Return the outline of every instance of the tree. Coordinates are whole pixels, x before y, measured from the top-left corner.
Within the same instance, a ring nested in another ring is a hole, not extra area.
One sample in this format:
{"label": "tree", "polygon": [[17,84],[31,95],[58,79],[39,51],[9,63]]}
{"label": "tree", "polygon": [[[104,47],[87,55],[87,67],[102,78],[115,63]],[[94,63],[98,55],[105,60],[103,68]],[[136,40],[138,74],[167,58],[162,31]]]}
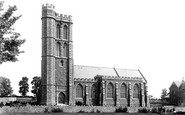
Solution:
{"label": "tree", "polygon": [[165,87],[163,90],[162,88],[161,100],[163,101],[167,95],[168,95],[167,90]]}
{"label": "tree", "polygon": [[20,53],[23,53],[23,51],[20,51],[19,47],[25,42],[25,39],[17,39],[20,37],[20,33],[14,31],[14,27],[13,26],[17,20],[22,16],[13,16],[14,12],[18,9],[17,8],[16,6],[9,6],[9,8],[5,11],[4,12],[3,5],[4,1],[0,1],[0,65],[1,63],[9,61],[14,62],[18,60],[17,57]]}
{"label": "tree", "polygon": [[29,92],[29,88],[28,79],[27,77],[22,77],[22,79],[19,83],[20,88],[19,89],[19,94],[20,92],[22,96],[27,96],[25,95]]}
{"label": "tree", "polygon": [[33,77],[33,80],[31,82],[32,86],[32,90],[31,91],[35,96],[36,97],[38,98],[38,94],[40,86],[41,86],[41,77],[37,76]]}
{"label": "tree", "polygon": [[4,97],[5,96],[10,96],[13,92],[11,85],[11,83],[9,79],[4,77],[0,77],[0,96]]}

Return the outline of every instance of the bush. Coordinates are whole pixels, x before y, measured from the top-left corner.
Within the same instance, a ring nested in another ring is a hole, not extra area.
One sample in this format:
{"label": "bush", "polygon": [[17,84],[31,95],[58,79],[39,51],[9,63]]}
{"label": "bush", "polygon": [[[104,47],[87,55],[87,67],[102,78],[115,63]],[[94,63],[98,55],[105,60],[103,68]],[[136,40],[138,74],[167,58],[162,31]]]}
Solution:
{"label": "bush", "polygon": [[146,113],[150,112],[150,109],[144,108],[138,109],[138,112],[141,113]]}
{"label": "bush", "polygon": [[[101,106],[35,106],[27,104],[26,106],[16,106],[12,107],[8,106],[4,106],[1,108],[0,109],[0,114],[3,113],[22,113],[20,114],[27,113],[31,114],[38,113],[54,113],[58,112],[63,113],[63,112],[68,113],[112,113],[116,111],[116,108],[115,107]],[[120,111],[124,112],[128,109],[125,108],[121,108]]]}
{"label": "bush", "polygon": [[82,110],[81,110],[77,113],[86,113]]}
{"label": "bush", "polygon": [[4,103],[2,101],[0,104],[0,107],[3,107],[4,105]]}
{"label": "bush", "polygon": [[82,106],[83,105],[82,102],[78,101],[77,101],[74,103],[78,106]]}
{"label": "bush", "polygon": [[159,108],[152,108],[151,112],[154,113],[159,113],[161,112],[157,109]]}
{"label": "bush", "polygon": [[116,108],[115,112],[122,112],[126,113],[127,112],[127,108],[125,107],[121,107],[121,106],[117,108]]}
{"label": "bush", "polygon": [[97,113],[101,113],[101,111],[97,109],[96,112]]}
{"label": "bush", "polygon": [[44,109],[44,113],[53,113],[51,112],[56,113],[63,112],[63,108],[62,107],[54,106],[48,106]]}
{"label": "bush", "polygon": [[52,108],[51,112],[58,113],[59,112],[63,112],[63,109],[58,107],[56,108]]}

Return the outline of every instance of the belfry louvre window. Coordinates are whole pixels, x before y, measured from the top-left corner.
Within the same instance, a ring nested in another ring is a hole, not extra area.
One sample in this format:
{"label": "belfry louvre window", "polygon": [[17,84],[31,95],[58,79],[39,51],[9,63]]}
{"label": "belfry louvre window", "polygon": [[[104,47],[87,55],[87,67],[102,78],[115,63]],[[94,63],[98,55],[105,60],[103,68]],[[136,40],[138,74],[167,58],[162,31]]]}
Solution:
{"label": "belfry louvre window", "polygon": [[113,98],[113,84],[111,83],[109,83],[107,87],[107,98]]}
{"label": "belfry louvre window", "polygon": [[83,98],[83,88],[81,84],[78,84],[76,88],[76,97],[79,98]]}
{"label": "belfry louvre window", "polygon": [[61,25],[57,24],[56,31],[56,37],[59,38],[60,38],[60,26]]}
{"label": "belfry louvre window", "polygon": [[67,45],[68,44],[64,43],[63,48],[63,56],[66,57],[67,57],[68,52],[67,51],[68,47],[67,49]]}
{"label": "belfry louvre window", "polygon": [[63,39],[67,39],[67,34],[68,34],[67,30],[67,26],[65,25],[64,24],[63,31]]}
{"label": "belfry louvre window", "polygon": [[61,57],[62,53],[61,55],[62,52],[61,51],[61,45],[58,41],[57,43],[57,49],[56,47],[57,51],[57,56]]}
{"label": "belfry louvre window", "polygon": [[127,93],[125,92],[127,92],[126,85],[124,83],[121,85],[120,92],[120,98],[126,98]]}
{"label": "belfry louvre window", "polygon": [[133,88],[133,98],[139,98],[139,87],[136,83]]}

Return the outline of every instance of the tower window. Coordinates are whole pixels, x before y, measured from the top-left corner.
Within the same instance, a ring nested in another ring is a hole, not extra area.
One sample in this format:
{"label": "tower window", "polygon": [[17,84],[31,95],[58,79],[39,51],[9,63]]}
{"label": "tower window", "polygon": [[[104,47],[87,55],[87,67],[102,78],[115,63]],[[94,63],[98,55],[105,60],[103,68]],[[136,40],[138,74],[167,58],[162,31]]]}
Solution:
{"label": "tower window", "polygon": [[61,57],[62,53],[61,55],[61,45],[58,41],[57,43],[57,49],[56,47],[57,51],[57,56]]}
{"label": "tower window", "polygon": [[67,30],[67,27],[68,26],[64,25],[63,30],[63,39],[67,39],[67,32],[68,34]]}
{"label": "tower window", "polygon": [[63,56],[66,57],[67,57],[67,50],[68,52],[67,48],[67,44],[65,43],[64,43],[63,50]]}
{"label": "tower window", "polygon": [[57,24],[56,31],[56,37],[59,38],[60,38],[60,26],[61,25]]}

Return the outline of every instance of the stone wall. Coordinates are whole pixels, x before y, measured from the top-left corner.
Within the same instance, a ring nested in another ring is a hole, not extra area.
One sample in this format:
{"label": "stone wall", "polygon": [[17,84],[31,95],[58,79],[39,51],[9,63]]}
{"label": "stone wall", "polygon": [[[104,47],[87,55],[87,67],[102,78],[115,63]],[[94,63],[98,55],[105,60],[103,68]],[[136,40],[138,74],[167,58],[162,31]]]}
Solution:
{"label": "stone wall", "polygon": [[[73,93],[73,58],[72,31],[72,16],[68,15],[57,14],[54,10],[56,8],[52,5],[47,4],[42,6],[42,72],[41,76],[42,80],[42,90],[41,103],[43,104],[50,105],[54,105],[58,104],[58,95],[61,91],[65,95],[66,103],[64,104],[68,104],[72,105],[74,101],[73,100],[72,98],[74,98]],[[63,37],[63,28],[64,24],[67,28],[66,33],[67,38],[65,40]],[[61,47],[58,49],[57,43],[61,43]],[[60,34],[59,37],[56,34],[56,33],[58,29]],[[60,28],[57,29],[57,25],[61,26],[60,27]],[[57,51],[58,51],[62,55],[58,55]],[[64,50],[64,45],[66,45],[65,48],[65,52]],[[64,51],[65,53],[67,55],[64,55]]]}
{"label": "stone wall", "polygon": [[[94,80],[92,79],[89,81],[86,79],[81,78],[83,79],[78,78],[80,79],[75,79],[74,91],[75,90],[76,92],[76,87],[79,83],[80,84],[83,86],[83,92],[84,94],[83,99],[76,98],[76,94],[75,96],[75,100],[78,101],[80,101],[85,104],[88,105],[93,105],[93,103],[91,97],[91,88],[93,84],[97,84],[95,85],[98,86],[97,89],[98,90],[96,96],[97,94],[97,105],[110,106],[120,106],[129,107],[127,106],[134,107],[143,107],[147,106],[146,102],[144,99],[144,90],[146,90],[142,87],[144,86],[142,81],[141,80],[131,81],[131,80],[129,81],[113,79],[98,79]],[[126,98],[120,98],[120,88],[122,83],[126,84],[127,88],[126,93],[127,91],[127,95]],[[113,98],[107,98],[107,85],[110,83],[112,83],[114,88],[113,93]],[[133,98],[133,87],[135,84],[139,84],[139,98]]]}

